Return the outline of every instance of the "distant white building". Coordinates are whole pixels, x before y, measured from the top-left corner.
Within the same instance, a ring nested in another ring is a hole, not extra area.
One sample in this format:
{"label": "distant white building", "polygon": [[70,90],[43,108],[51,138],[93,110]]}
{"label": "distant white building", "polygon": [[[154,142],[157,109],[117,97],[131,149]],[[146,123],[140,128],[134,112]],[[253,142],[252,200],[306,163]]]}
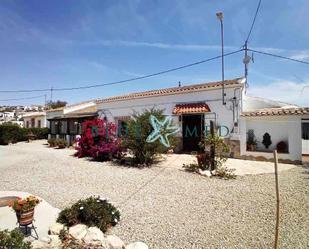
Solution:
{"label": "distant white building", "polygon": [[44,112],[30,112],[32,113],[27,113],[23,114],[22,118],[23,118],[24,127],[27,128],[41,128],[48,127],[48,123],[46,119],[46,113]]}
{"label": "distant white building", "polygon": [[1,112],[0,115],[0,120],[1,120],[5,122],[7,122],[13,120],[15,116],[15,112]]}

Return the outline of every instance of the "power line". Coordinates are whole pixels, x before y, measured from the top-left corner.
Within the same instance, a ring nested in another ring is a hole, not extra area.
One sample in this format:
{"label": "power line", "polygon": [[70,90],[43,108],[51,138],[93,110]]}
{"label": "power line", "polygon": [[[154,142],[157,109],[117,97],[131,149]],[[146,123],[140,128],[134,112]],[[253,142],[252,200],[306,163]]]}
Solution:
{"label": "power line", "polygon": [[[137,77],[127,79],[113,82],[98,84],[84,86],[65,88],[52,88],[52,91],[65,91],[76,90],[92,88],[101,87],[111,85],[121,84],[124,83],[137,80],[153,77],[159,75],[168,73],[186,68],[187,68],[201,64],[217,59],[221,58],[222,56],[222,55],[221,55],[203,60],[189,64],[165,70],[159,72]],[[51,91],[51,89],[33,89],[29,90],[0,90],[1,93],[5,93],[34,92],[42,92]],[[223,55],[223,56],[229,56],[240,52],[244,50],[243,49],[239,49],[239,50],[227,53]]]}
{"label": "power line", "polygon": [[249,31],[247,38],[245,42],[245,44],[247,44],[252,32],[257,16],[261,5],[261,0],[259,0],[259,2],[255,13],[254,18]]}
{"label": "power line", "polygon": [[261,0],[259,0],[254,17],[248,34],[247,38],[244,43],[243,48],[245,52],[244,58],[243,61],[245,68],[244,67],[245,71],[246,85],[245,92],[248,87],[249,87],[248,78],[248,65],[252,58],[249,56],[248,55],[248,42],[252,32],[254,25],[256,21],[257,15],[258,15],[261,4]]}
{"label": "power line", "polygon": [[45,97],[45,95],[40,95],[38,96],[26,97],[22,98],[18,98],[4,99],[0,99],[0,101],[9,101],[20,100],[33,99],[38,98]]}
{"label": "power line", "polygon": [[301,60],[291,58],[283,56],[270,53],[259,51],[251,49],[247,49],[250,51],[261,54],[270,56],[283,59],[288,60],[295,62],[301,63],[304,64],[309,65],[309,62]]}

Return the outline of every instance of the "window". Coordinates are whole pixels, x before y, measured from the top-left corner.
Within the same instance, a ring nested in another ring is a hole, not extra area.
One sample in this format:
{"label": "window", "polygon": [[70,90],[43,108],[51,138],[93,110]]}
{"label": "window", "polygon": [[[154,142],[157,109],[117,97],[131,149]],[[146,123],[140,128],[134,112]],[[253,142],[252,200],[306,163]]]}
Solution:
{"label": "window", "polygon": [[118,120],[118,135],[119,137],[123,137],[126,136],[128,131],[127,132],[128,127],[127,122],[122,120]]}
{"label": "window", "polygon": [[34,128],[35,126],[35,119],[33,118],[31,118],[31,128]]}
{"label": "window", "polygon": [[59,121],[60,129],[60,134],[67,134],[67,121],[63,120],[64,121]]}
{"label": "window", "polygon": [[29,128],[29,121],[26,121],[26,128]]}
{"label": "window", "polygon": [[302,139],[307,140],[309,140],[309,123],[302,123]]}
{"label": "window", "polygon": [[41,120],[38,120],[38,128],[41,128]]}
{"label": "window", "polygon": [[55,134],[54,135],[58,133],[58,121],[56,121],[52,120],[51,122],[50,120],[50,124],[51,134]]}
{"label": "window", "polygon": [[77,135],[78,133],[79,123],[78,121],[73,119],[74,120],[70,120],[68,121],[69,123],[69,133],[72,135]]}

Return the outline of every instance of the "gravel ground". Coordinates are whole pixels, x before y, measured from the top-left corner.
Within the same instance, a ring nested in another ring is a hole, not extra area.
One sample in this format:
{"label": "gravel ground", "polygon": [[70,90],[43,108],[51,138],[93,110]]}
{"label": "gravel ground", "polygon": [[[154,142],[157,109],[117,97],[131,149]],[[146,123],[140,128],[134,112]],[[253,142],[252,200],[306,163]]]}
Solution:
{"label": "gravel ground", "polygon": [[[72,157],[73,151],[68,149],[61,150],[46,148],[41,140],[27,144],[21,143],[4,147],[0,145],[0,182],[1,190],[12,190],[29,192],[40,196],[58,208],[63,208],[78,199],[96,194],[107,197],[120,208],[122,216],[120,224],[114,228],[113,232],[123,239],[126,243],[138,240],[144,241],[153,249],[222,248],[269,248],[273,246],[275,218],[275,203],[274,175],[268,174],[238,176],[236,180],[229,180],[211,179],[179,170],[174,167],[155,167],[143,169],[139,169],[111,166],[107,163],[99,163]],[[301,167],[296,167],[279,173],[281,204],[280,248],[309,248],[309,217],[309,170]],[[174,164],[179,161],[179,165],[183,165],[181,161],[176,157]]]}

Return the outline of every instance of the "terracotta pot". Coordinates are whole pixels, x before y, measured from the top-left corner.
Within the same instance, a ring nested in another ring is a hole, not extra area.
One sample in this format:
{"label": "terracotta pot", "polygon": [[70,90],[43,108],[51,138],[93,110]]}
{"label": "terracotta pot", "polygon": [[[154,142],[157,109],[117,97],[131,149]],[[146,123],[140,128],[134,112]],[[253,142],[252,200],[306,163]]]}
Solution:
{"label": "terracotta pot", "polygon": [[32,223],[34,218],[34,208],[31,208],[33,209],[18,211],[16,211],[16,214],[19,225],[26,226],[24,225],[28,225]]}

